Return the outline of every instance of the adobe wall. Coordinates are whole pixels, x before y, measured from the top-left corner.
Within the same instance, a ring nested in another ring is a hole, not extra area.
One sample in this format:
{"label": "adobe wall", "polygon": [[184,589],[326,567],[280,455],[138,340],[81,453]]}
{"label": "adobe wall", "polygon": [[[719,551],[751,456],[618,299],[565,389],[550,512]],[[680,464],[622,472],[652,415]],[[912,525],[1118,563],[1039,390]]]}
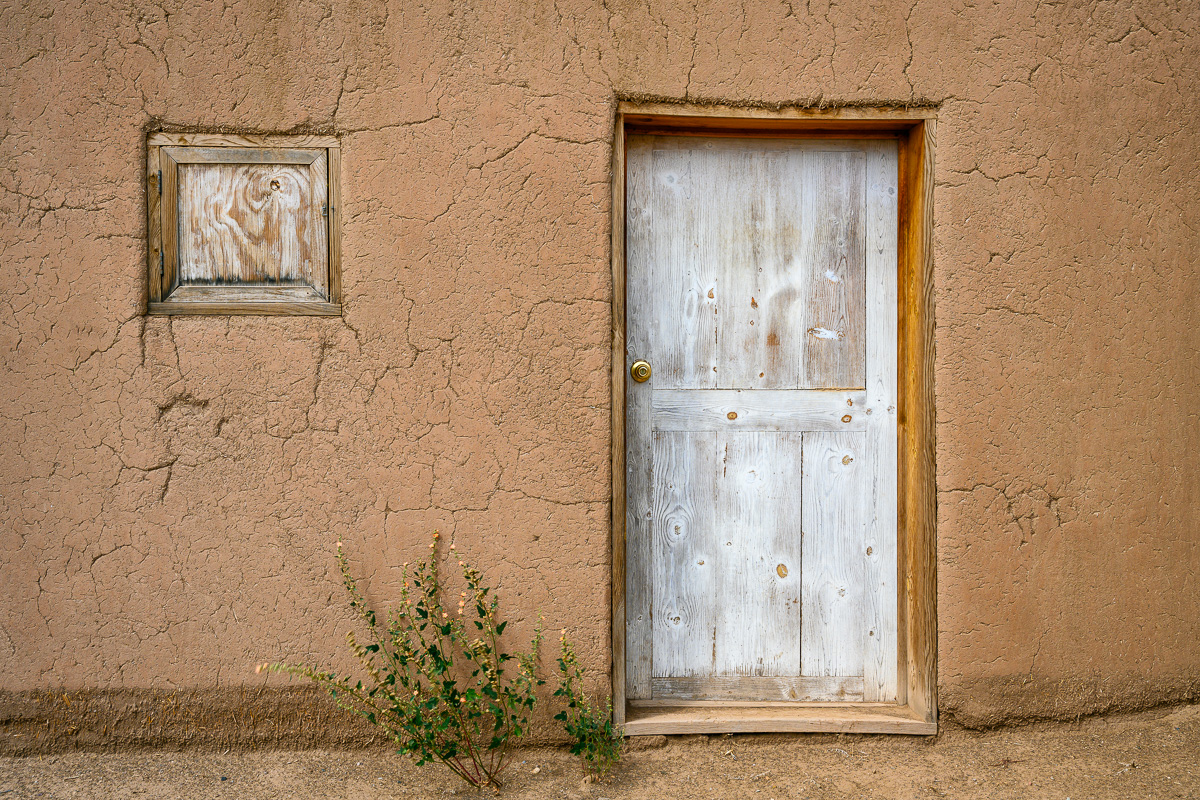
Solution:
{"label": "adobe wall", "polygon": [[[264,741],[329,744],[359,736],[336,723],[288,726],[325,708],[310,694],[253,674],[254,663],[289,655],[349,666],[342,638],[348,626],[331,552],[342,538],[377,601],[395,596],[399,565],[424,553],[429,532],[438,528],[497,583],[520,636],[543,614],[548,630],[568,628],[597,674],[608,671],[609,503],[610,158],[616,100],[646,98],[752,105],[934,104],[938,107],[935,202],[939,676],[942,716],[980,726],[1198,698],[1200,687],[1200,487],[1198,255],[1200,11],[1190,3],[729,3],[549,3],[189,2],[121,3],[10,3],[0,14],[0,271],[0,496],[0,716],[10,749],[130,742]],[[144,135],[159,129],[337,132],[343,139],[343,318],[145,318]],[[236,709],[277,731],[251,735]]]}

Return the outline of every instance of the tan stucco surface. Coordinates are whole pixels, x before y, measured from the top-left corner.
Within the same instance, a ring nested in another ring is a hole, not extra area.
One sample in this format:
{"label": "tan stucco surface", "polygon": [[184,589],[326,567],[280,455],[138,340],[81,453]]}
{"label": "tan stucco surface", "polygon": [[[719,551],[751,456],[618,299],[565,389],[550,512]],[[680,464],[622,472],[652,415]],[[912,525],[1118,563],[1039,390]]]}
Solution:
{"label": "tan stucco surface", "polygon": [[[597,673],[609,668],[610,164],[615,105],[620,97],[768,105],[937,104],[935,210],[939,673],[942,713],[974,725],[1197,698],[1200,688],[1200,451],[1198,319],[1200,11],[1194,3],[606,3],[110,2],[5,4],[0,10],[0,454],[0,703],[9,722],[71,713],[40,690],[67,689],[81,702],[183,691],[234,725],[229,699],[270,685],[252,665],[286,655],[348,665],[342,638],[350,620],[336,581],[332,544],[342,538],[377,601],[395,596],[399,565],[424,551],[429,531],[438,527],[497,584],[520,636],[542,615],[548,629],[568,628]],[[343,145],[343,318],[145,318],[145,133],[159,129],[338,132]]]}

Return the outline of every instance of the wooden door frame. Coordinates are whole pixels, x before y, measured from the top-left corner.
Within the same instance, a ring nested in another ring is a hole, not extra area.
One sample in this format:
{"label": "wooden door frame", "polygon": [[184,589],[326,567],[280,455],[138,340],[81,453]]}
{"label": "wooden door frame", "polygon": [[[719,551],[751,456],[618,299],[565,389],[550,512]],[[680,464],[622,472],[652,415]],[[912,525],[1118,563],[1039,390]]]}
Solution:
{"label": "wooden door frame", "polygon": [[[934,328],[932,260],[933,163],[936,108],[755,109],[678,104],[620,102],[616,112],[612,169],[612,231],[611,254],[613,287],[612,344],[612,518],[612,683],[614,718],[631,735],[740,732],[834,732],[928,734],[937,733],[936,654],[936,522],[934,398]],[[899,148],[898,481],[898,703],[756,703],[709,701],[637,701],[635,708],[626,699],[625,438],[625,138],[628,133],[793,137],[896,138]]]}

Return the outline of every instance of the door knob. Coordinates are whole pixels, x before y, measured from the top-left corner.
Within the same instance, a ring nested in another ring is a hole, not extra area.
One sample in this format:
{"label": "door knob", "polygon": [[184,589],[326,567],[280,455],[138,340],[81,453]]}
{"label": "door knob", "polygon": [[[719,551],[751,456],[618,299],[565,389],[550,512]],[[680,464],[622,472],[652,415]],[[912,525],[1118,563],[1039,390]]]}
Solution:
{"label": "door knob", "polygon": [[635,382],[642,383],[646,382],[651,377],[651,366],[646,360],[637,360],[632,365],[630,371],[631,376]]}

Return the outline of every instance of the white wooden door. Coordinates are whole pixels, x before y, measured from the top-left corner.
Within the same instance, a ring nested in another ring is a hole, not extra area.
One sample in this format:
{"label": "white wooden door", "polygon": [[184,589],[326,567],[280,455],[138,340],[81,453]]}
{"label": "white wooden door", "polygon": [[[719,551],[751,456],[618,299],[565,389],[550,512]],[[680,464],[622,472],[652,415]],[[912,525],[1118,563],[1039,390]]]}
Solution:
{"label": "white wooden door", "polygon": [[626,697],[632,700],[893,701],[897,699],[897,144],[894,140],[630,136],[626,140],[627,371],[637,359],[651,364],[649,380],[627,382],[626,406]]}

